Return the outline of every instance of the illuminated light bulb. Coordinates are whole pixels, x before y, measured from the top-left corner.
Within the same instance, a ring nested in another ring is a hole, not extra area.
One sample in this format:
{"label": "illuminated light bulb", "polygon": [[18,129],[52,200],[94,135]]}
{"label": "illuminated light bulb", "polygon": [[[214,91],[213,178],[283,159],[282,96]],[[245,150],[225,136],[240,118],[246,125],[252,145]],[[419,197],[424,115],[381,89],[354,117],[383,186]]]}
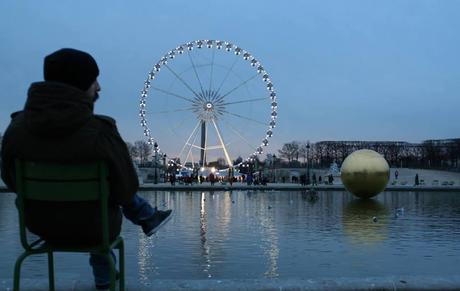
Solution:
{"label": "illuminated light bulb", "polygon": [[226,51],[228,52],[232,50],[233,45],[229,43],[227,43],[226,46]]}

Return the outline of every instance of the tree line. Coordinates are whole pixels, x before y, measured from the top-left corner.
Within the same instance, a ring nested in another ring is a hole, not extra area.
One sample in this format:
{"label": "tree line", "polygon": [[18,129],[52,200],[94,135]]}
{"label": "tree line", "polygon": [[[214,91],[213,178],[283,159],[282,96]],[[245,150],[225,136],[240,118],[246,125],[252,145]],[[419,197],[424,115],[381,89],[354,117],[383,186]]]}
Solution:
{"label": "tree line", "polygon": [[412,143],[397,141],[322,141],[314,143],[294,141],[285,144],[278,151],[278,156],[281,160],[282,166],[291,167],[300,167],[305,166],[307,159],[311,166],[320,168],[329,167],[334,162],[340,165],[347,156],[353,152],[360,149],[370,149],[382,154],[391,167],[410,167],[440,169],[460,170],[460,138],[454,139],[432,140],[423,141],[422,143]]}
{"label": "tree line", "polygon": [[[267,154],[265,161],[257,156],[257,163],[263,167],[267,165],[279,167],[305,167],[308,162],[311,167],[320,168],[327,168],[334,162],[340,165],[347,156],[353,152],[360,149],[371,149],[383,155],[391,167],[403,167],[454,170],[460,171],[460,138],[453,139],[431,140],[426,140],[421,143],[411,143],[399,141],[322,141],[313,143],[298,141],[294,141],[283,144],[282,148],[277,151],[277,155],[273,154]],[[133,143],[126,142],[129,153],[133,159],[144,165],[149,163],[152,159],[153,150],[151,145],[141,139]],[[216,161],[211,163],[218,168],[222,162]],[[233,162],[237,164],[242,161],[241,156]],[[2,134],[0,132],[0,151],[1,149]]]}

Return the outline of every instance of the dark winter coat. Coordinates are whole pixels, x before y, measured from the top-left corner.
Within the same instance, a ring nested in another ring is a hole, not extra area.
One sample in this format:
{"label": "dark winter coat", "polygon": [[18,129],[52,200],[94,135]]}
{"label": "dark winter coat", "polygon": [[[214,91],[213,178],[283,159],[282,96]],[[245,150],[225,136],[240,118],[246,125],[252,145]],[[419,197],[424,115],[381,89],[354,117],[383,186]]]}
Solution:
{"label": "dark winter coat", "polygon": [[[109,168],[109,182],[110,188],[109,209],[110,235],[112,239],[120,233],[122,217],[121,219],[120,205],[130,202],[138,187],[138,179],[125,143],[119,135],[115,122],[112,118],[93,114],[93,102],[91,97],[81,90],[61,83],[49,82],[32,83],[28,93],[28,97],[23,111],[13,113],[11,122],[4,135],[2,143],[2,178],[8,187],[15,193],[15,173],[14,160],[18,158],[35,161],[66,162],[105,161]],[[50,241],[69,241],[83,243],[92,243],[101,239],[99,206],[93,203],[56,202],[56,203],[33,201],[29,201],[25,204],[26,224],[30,231]]]}

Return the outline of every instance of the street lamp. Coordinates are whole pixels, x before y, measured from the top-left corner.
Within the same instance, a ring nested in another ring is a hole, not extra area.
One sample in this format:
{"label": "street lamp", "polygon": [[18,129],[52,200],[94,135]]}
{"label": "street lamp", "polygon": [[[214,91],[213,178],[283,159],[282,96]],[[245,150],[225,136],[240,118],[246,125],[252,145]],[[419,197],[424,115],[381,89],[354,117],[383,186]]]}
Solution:
{"label": "street lamp", "polygon": [[309,164],[310,160],[309,162],[309,153],[310,145],[309,141],[307,141],[306,148],[307,152],[306,153],[307,158],[306,161],[307,159],[306,166],[306,185],[309,185],[310,183],[310,179]]}
{"label": "street lamp", "polygon": [[277,155],[273,154],[272,166],[273,174],[273,182],[276,183],[276,175],[275,166],[276,156]]}
{"label": "street lamp", "polygon": [[154,184],[157,184],[158,182],[157,165],[158,148],[158,145],[156,141],[154,144]]}

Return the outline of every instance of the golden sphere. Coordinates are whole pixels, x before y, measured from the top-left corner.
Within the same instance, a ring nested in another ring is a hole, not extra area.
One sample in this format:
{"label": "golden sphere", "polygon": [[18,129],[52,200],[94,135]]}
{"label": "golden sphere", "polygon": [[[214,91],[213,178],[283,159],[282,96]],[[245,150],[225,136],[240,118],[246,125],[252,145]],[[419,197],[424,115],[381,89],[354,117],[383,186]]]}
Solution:
{"label": "golden sphere", "polygon": [[378,153],[372,150],[362,149],[363,150],[358,150],[347,156],[342,165],[341,170],[341,175],[342,183],[348,191],[361,198],[371,198],[384,190],[389,180],[390,169],[386,160]]}

